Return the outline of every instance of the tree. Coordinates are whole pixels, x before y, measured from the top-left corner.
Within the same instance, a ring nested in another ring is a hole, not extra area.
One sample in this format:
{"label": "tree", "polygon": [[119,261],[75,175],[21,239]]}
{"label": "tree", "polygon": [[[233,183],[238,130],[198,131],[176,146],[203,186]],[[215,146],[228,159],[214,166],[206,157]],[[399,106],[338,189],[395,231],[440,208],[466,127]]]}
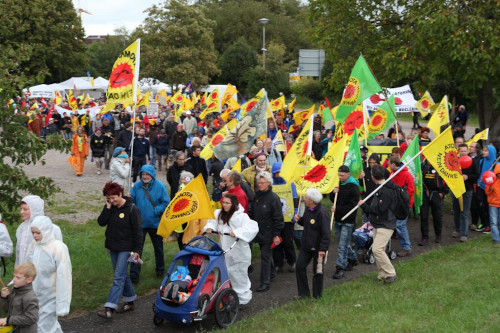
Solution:
{"label": "tree", "polygon": [[361,2],[348,2],[336,0],[311,0],[310,5],[310,18],[314,23],[312,38],[326,50],[327,57],[333,64],[333,71],[323,82],[336,91],[341,91],[347,81],[350,71],[361,51],[384,87],[404,83],[409,83],[420,91],[428,90],[440,93],[433,96],[438,100],[444,94],[475,102],[468,110],[475,109],[480,118],[480,126],[484,128],[490,125],[490,137],[500,137],[500,111],[493,106],[499,99],[498,92],[500,60],[499,53],[500,44],[499,29],[500,13],[498,1],[492,0],[478,1],[444,0],[402,1],[394,0],[385,1],[377,0]]}
{"label": "tree", "polygon": [[87,56],[89,60],[88,70],[93,77],[109,77],[114,63],[121,52],[133,42],[124,29],[115,31],[116,35],[110,35],[106,36],[106,40],[103,42],[94,42],[87,47]]}
{"label": "tree", "polygon": [[221,71],[218,81],[219,83],[224,84],[230,83],[236,86],[241,93],[246,92],[248,84],[246,75],[248,71],[257,65],[257,56],[250,46],[245,42],[243,38],[239,38],[234,44],[229,47],[219,59],[218,66]]}
{"label": "tree", "polygon": [[188,5],[187,0],[169,0],[158,6],[154,5],[147,10],[148,16],[142,26],[137,30],[136,35],[142,37],[141,50],[141,74],[172,84],[184,83],[190,80],[194,86],[201,86],[206,85],[210,82],[210,78],[219,74],[216,64],[217,55],[214,48],[212,26],[216,23],[206,17],[202,9],[196,5]]}
{"label": "tree", "polygon": [[85,55],[84,34],[80,19],[78,18],[72,2],[65,0],[41,0],[25,1],[5,0],[0,2],[0,19],[2,23],[2,29],[0,29],[0,48],[10,45],[14,52],[19,52],[21,48],[29,45],[33,48],[30,57],[23,59],[19,66],[23,68],[26,74],[34,77],[44,70],[46,75],[37,79],[44,79],[45,84],[68,78],[75,74],[84,74],[78,71],[85,67],[86,60]]}

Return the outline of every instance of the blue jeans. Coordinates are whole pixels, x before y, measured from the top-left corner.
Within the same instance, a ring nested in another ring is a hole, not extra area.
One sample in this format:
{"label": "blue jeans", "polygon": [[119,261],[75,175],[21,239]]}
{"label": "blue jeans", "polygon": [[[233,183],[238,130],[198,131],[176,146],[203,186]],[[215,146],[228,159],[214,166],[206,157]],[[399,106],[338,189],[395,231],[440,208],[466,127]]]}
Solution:
{"label": "blue jeans", "polygon": [[407,219],[403,220],[397,220],[396,223],[396,230],[399,242],[402,249],[407,251],[411,250],[411,246],[410,239],[407,227]]}
{"label": "blue jeans", "polygon": [[[162,276],[165,270],[163,240],[162,236],[157,235],[157,229],[153,228],[143,228],[143,238],[142,243],[144,246],[146,235],[149,234],[153,246],[155,257],[156,269],[156,273]],[[141,269],[141,265],[132,263],[130,270],[130,276],[134,278],[139,278],[140,273]]]}
{"label": "blue jeans", "polygon": [[500,207],[489,206],[490,225],[492,238],[493,242],[497,243],[500,242],[499,228],[498,228],[500,217]]}
{"label": "blue jeans", "polygon": [[137,297],[130,279],[127,273],[128,265],[129,263],[127,261],[130,255],[130,252],[120,252],[110,251],[110,255],[113,268],[114,274],[113,284],[110,291],[106,302],[104,306],[113,309],[117,309],[121,298],[126,302],[130,302],[134,301]]}
{"label": "blue jeans", "polygon": [[456,232],[462,236],[467,237],[468,235],[469,217],[473,191],[468,191],[463,194],[463,210],[461,213],[459,202],[453,195],[452,198],[453,204],[454,222],[454,227]]}
{"label": "blue jeans", "polygon": [[151,165],[155,166],[157,154],[156,147],[153,147],[151,144],[150,149],[150,165]]}
{"label": "blue jeans", "polygon": [[350,245],[351,238],[354,228],[354,224],[344,224],[340,225],[336,222],[334,225],[335,236],[338,238],[339,245],[338,246],[338,255],[336,261],[336,266],[344,270],[347,266],[348,260],[356,261],[357,257],[355,253],[352,249]]}
{"label": "blue jeans", "polygon": [[301,246],[301,242],[303,231],[303,230],[294,230],[293,232],[293,236],[294,242],[298,250]]}

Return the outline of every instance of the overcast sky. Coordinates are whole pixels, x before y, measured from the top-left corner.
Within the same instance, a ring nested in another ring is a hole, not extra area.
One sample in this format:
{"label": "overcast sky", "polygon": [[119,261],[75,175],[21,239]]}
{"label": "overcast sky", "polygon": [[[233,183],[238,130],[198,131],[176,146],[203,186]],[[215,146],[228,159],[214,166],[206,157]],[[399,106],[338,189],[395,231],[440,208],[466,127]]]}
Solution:
{"label": "overcast sky", "polygon": [[155,4],[159,4],[162,0],[73,0],[75,8],[81,8],[91,13],[91,15],[82,12],[82,23],[85,30],[85,35],[101,35],[114,34],[115,28],[125,27],[131,33],[136,27],[142,23],[146,15],[143,11]]}

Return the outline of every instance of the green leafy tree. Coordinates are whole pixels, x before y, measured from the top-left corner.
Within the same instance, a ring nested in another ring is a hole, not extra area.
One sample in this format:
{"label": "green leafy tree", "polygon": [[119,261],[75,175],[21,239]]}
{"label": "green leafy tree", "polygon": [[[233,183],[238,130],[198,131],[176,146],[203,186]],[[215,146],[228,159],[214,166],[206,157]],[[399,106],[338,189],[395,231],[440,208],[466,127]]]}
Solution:
{"label": "green leafy tree", "polygon": [[229,47],[219,59],[218,66],[221,71],[221,73],[217,80],[219,83],[224,84],[230,83],[236,85],[236,86],[240,92],[246,92],[248,85],[246,74],[249,70],[255,67],[258,63],[257,55],[253,49],[242,38],[237,40],[234,44]]}
{"label": "green leafy tree", "polygon": [[88,70],[93,77],[97,77],[100,76],[108,78],[110,74],[115,61],[122,51],[133,42],[124,29],[115,31],[116,35],[107,35],[105,42],[94,42],[88,46],[87,50],[88,64]]}
{"label": "green leafy tree", "polygon": [[212,26],[216,23],[207,17],[199,5],[190,5],[184,0],[169,0],[158,6],[155,5],[147,10],[148,16],[142,26],[137,30],[135,35],[142,37],[141,48],[141,76],[152,77],[171,84],[177,84],[184,83],[190,80],[194,86],[200,86],[207,85],[211,78],[219,74],[219,70],[216,65],[217,56],[214,48]]}
{"label": "green leafy tree", "polygon": [[65,0],[41,0],[25,1],[5,0],[0,2],[0,18],[2,25],[0,32],[0,48],[10,44],[14,52],[18,52],[29,44],[33,48],[29,58],[23,58],[19,65],[27,75],[34,76],[44,71],[46,75],[42,77],[38,77],[37,81],[43,78],[45,83],[49,83],[64,80],[75,74],[83,75],[82,70],[85,66],[86,61],[83,29],[72,2]]}
{"label": "green leafy tree", "polygon": [[323,82],[331,89],[340,92],[347,81],[351,69],[361,51],[383,86],[391,86],[403,83],[409,83],[419,91],[430,90],[436,100],[445,94],[460,101],[469,100],[472,104],[467,110],[475,110],[479,116],[481,128],[489,126],[491,138],[500,136],[500,110],[494,107],[499,99],[498,92],[500,60],[499,54],[500,42],[499,28],[500,16],[499,4],[496,0],[476,1],[446,0],[401,1],[395,0],[386,1],[376,0],[361,2],[348,2],[336,0],[311,0],[310,5],[310,18],[314,25],[312,32],[313,40],[326,50],[328,60],[332,62],[332,72]]}

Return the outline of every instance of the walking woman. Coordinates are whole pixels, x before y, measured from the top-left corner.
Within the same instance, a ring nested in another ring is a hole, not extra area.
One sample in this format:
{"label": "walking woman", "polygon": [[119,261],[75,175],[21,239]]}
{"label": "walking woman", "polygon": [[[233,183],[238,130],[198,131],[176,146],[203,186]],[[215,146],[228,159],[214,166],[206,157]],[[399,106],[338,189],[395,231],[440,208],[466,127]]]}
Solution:
{"label": "walking woman", "polygon": [[244,208],[239,204],[238,199],[235,194],[225,193],[222,199],[222,209],[215,210],[215,220],[209,220],[204,230],[208,233],[214,232],[221,234],[220,238],[222,249],[226,250],[234,243],[236,239],[240,239],[233,248],[233,249],[225,254],[225,260],[232,287],[236,292],[238,296],[240,304],[244,306],[252,299],[251,284],[248,274],[248,268],[251,263],[251,251],[248,243],[253,240],[259,230],[257,222],[250,219],[248,215],[244,212]]}
{"label": "walking woman", "polygon": [[[105,247],[109,251],[114,272],[114,278],[113,283],[103,310],[98,312],[98,316],[108,319],[112,319],[115,311],[118,313],[134,310],[134,301],[137,297],[128,273],[129,257],[133,256],[136,261],[139,259],[142,251],[142,223],[140,211],[134,204],[132,199],[127,197],[123,197],[123,189],[118,183],[108,182],[103,189],[103,194],[106,198],[106,203],[97,221],[100,226],[106,226],[105,238]],[[119,306],[119,303],[122,296],[125,303]]]}
{"label": "walking woman", "polygon": [[89,152],[88,138],[83,126],[78,126],[76,133],[73,135],[71,151],[71,155],[77,157],[76,164],[76,176],[82,176],[84,167],[84,164]]}

